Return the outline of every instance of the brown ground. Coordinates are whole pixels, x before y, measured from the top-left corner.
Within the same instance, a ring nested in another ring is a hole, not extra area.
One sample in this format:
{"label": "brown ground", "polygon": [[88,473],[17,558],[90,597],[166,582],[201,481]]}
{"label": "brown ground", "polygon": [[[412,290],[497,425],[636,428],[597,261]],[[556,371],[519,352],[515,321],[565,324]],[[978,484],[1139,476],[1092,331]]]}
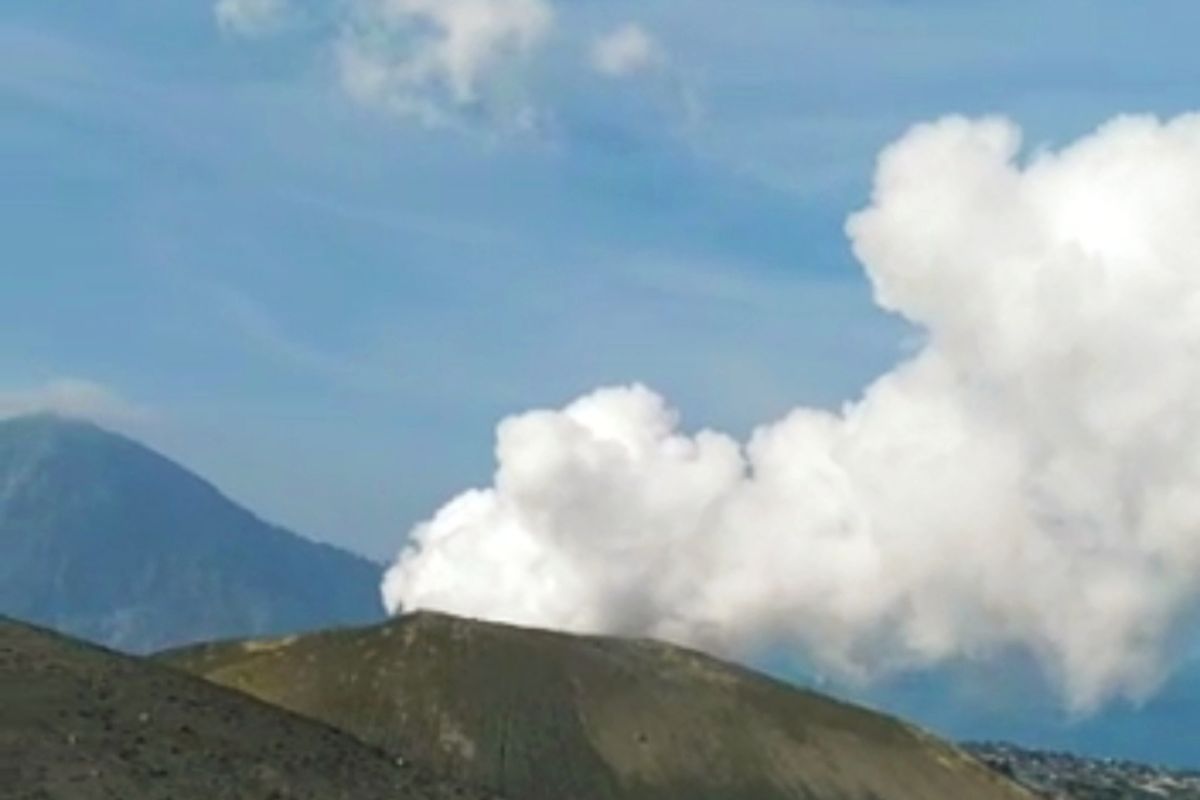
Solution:
{"label": "brown ground", "polygon": [[291,800],[481,800],[484,796],[435,782],[347,734],[156,664],[137,660],[0,618],[0,797],[4,800]]}
{"label": "brown ground", "polygon": [[694,652],[647,641],[572,636],[461,620],[437,614],[419,614],[381,625],[271,641],[216,644],[165,654],[165,661],[349,731],[388,751],[410,755],[441,774],[462,776],[508,796],[528,800],[1015,800],[1029,795],[957,749],[895,719],[806,692]]}

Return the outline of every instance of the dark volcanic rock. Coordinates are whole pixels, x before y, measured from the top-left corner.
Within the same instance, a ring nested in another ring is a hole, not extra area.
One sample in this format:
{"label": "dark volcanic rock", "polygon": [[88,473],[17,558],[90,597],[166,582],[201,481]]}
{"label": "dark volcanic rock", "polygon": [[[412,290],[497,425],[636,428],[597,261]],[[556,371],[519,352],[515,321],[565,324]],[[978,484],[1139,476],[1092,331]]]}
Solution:
{"label": "dark volcanic rock", "polygon": [[146,652],[185,643],[234,636],[256,636],[379,620],[383,616],[378,594],[380,566],[331,547],[314,543],[263,522],[222,496],[215,488],[169,460],[132,441],[89,424],[48,416],[34,416],[0,422],[0,613],[130,652]]}
{"label": "dark volcanic rock", "polygon": [[253,800],[481,800],[486,796],[436,781],[344,733],[161,666],[103,650],[0,618],[0,796],[6,800],[222,800],[235,798]]}
{"label": "dark volcanic rock", "polygon": [[1000,773],[1014,779],[1045,797],[1056,800],[1200,800],[1200,773],[1170,770],[1150,765],[1115,759],[1093,759],[1060,752],[1027,750],[1006,743],[969,743],[963,747]]}
{"label": "dark volcanic rock", "polygon": [[407,754],[441,774],[457,776],[521,800],[993,800],[1028,797],[1027,793],[949,745],[895,719],[807,692],[688,650],[647,641],[575,636],[462,620],[438,614],[418,614],[377,626],[268,641],[214,644],[163,655],[169,663],[346,730],[390,752]]}

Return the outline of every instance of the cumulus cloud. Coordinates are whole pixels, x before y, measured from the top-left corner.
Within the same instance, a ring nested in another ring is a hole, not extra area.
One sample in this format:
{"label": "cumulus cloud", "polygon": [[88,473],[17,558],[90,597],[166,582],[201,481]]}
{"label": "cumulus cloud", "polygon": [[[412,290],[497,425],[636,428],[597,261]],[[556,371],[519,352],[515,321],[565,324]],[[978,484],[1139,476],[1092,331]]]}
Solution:
{"label": "cumulus cloud", "polygon": [[836,674],[858,679],[964,660],[984,662],[1020,651],[1036,660],[1072,710],[1085,711],[1116,697],[1143,699],[1164,680],[1181,625],[1197,605],[1200,575],[1200,200],[1200,115],[1167,121],[1121,117],[1068,147],[1023,158],[1019,129],[1005,120],[952,118],[916,127],[881,154],[869,207],[851,217],[846,228],[881,305],[922,329],[924,346],[837,413],[801,407],[740,442],[717,431],[686,432],[668,402],[642,386],[602,389],[563,408],[516,415],[498,426],[494,485],[459,496],[414,530],[382,586],[390,612],[423,608],[572,630],[655,635],[736,655],[788,647]]}
{"label": "cumulus cloud", "polygon": [[553,12],[546,0],[361,0],[344,26],[335,50],[342,83],[347,92],[359,101],[417,119],[428,124],[446,124],[462,113],[497,114],[518,125],[528,124],[534,112],[523,92],[519,76],[525,65],[553,28]]}
{"label": "cumulus cloud", "polygon": [[251,37],[264,35],[273,32],[279,28],[289,12],[289,0],[217,0],[214,11],[218,25],[222,30],[238,35]]}
{"label": "cumulus cloud", "polygon": [[0,389],[0,419],[35,413],[54,413],[72,417],[91,419],[100,422],[131,422],[143,419],[147,416],[146,410],[126,400],[118,393],[100,384],[87,380],[72,378],[54,379],[38,386],[20,388]]}
{"label": "cumulus cloud", "polygon": [[590,62],[594,70],[605,76],[616,78],[624,78],[659,68],[666,63],[666,54],[659,42],[639,25],[629,23],[595,40],[590,53]]}

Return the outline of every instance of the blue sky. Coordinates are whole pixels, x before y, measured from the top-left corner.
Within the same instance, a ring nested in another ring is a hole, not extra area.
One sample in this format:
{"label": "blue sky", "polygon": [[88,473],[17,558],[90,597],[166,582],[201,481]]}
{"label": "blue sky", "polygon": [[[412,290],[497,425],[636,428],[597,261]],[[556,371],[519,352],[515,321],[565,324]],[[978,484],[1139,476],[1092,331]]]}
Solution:
{"label": "blue sky", "polygon": [[[0,15],[0,225],[5,247],[0,312],[0,410],[68,403],[166,450],[269,519],[381,558],[399,548],[407,529],[465,486],[488,482],[494,422],[533,406],[555,406],[598,385],[642,381],[670,396],[692,427],[712,425],[743,433],[799,404],[838,405],[907,351],[911,332],[876,309],[841,233],[846,213],[865,204],[875,155],[913,123],[950,113],[1001,113],[1020,122],[1034,145],[1068,140],[1120,112],[1176,113],[1188,109],[1200,78],[1195,3],[768,0],[752,3],[547,0],[554,17],[535,47],[481,66],[471,103],[425,83],[377,98],[350,91],[337,54],[356,13],[349,2],[293,2],[263,31],[220,26],[214,4],[115,0],[100,6],[7,0]],[[588,60],[596,41],[632,23],[654,42],[655,56],[623,75],[603,75]],[[388,40],[388,56],[404,63],[413,40]],[[438,112],[436,121],[411,112],[413,101]]]}

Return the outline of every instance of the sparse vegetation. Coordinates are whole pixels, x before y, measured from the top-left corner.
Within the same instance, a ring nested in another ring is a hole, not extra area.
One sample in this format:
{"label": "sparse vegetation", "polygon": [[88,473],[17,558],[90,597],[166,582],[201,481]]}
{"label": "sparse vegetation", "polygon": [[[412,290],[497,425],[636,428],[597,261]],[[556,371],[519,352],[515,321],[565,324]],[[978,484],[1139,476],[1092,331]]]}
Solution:
{"label": "sparse vegetation", "polygon": [[433,778],[410,763],[399,764],[395,756],[365,745],[343,732],[155,664],[117,654],[0,618],[0,796],[7,800],[379,800],[484,800],[485,796]]}
{"label": "sparse vegetation", "polygon": [[1026,797],[1022,790],[953,747],[898,720],[796,688],[691,651],[647,641],[572,636],[421,613],[373,627],[331,631],[282,641],[218,643],[165,654],[166,662],[351,732],[388,752],[413,757],[442,775],[455,776],[521,800],[793,800],[804,797],[825,800],[998,800]]}

